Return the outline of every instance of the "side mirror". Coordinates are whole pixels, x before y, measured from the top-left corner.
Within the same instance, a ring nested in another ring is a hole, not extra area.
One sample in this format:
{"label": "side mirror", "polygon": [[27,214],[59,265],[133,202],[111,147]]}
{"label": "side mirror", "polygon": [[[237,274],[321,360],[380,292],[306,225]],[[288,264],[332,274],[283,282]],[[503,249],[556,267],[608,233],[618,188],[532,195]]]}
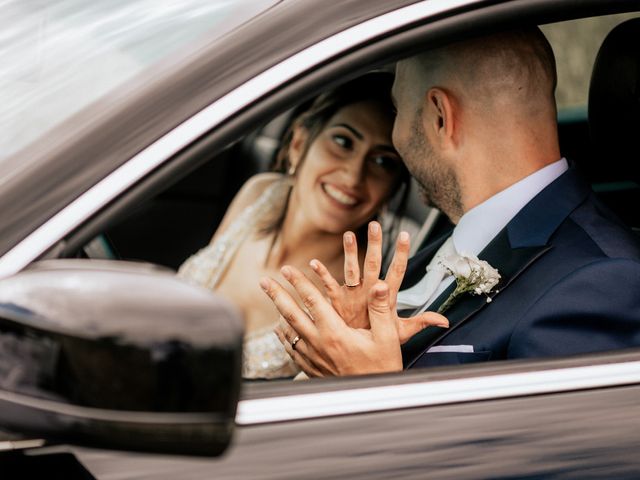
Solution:
{"label": "side mirror", "polygon": [[92,260],[51,260],[38,263],[14,276],[0,280],[0,428],[51,440],[110,448],[182,454],[213,455],[221,454],[230,442],[240,388],[243,326],[239,313],[227,302],[207,290],[188,285],[167,271],[150,265]]}

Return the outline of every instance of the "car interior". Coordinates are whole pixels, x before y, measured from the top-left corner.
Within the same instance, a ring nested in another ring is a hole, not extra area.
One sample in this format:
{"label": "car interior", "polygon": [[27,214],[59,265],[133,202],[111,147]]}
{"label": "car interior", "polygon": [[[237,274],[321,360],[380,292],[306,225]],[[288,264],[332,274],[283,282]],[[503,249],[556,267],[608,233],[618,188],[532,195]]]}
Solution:
{"label": "car interior", "polygon": [[[282,114],[229,147],[210,161],[156,197],[142,205],[127,218],[105,232],[104,238],[87,246],[91,257],[105,255],[123,259],[143,260],[177,269],[184,259],[208,243],[224,215],[226,207],[244,182],[253,175],[270,170],[282,138],[297,109],[293,109]],[[418,186],[413,180],[410,197],[403,224],[412,234],[414,252],[427,239],[452,227],[447,219],[436,210],[426,206],[420,198]]]}
{"label": "car interior", "polygon": [[[583,20],[541,26],[553,46],[557,58],[559,74],[558,96],[581,85],[583,100],[564,103],[559,97],[558,121],[561,151],[588,178],[599,197],[626,223],[640,232],[640,212],[632,207],[640,196],[640,188],[634,176],[635,168],[631,158],[633,133],[638,131],[638,81],[633,70],[624,64],[637,53],[633,49],[639,40],[640,20],[628,20],[635,15],[623,14],[601,17],[593,36],[597,39],[591,50],[580,52],[587,60],[577,72],[570,73],[580,81],[566,81],[571,75],[562,76],[572,54],[575,58],[577,45],[572,45],[570,35],[557,36],[573,24],[576,29],[584,28]],[[175,270],[187,258],[208,243],[224,215],[226,208],[242,184],[252,175],[269,170],[288,125],[305,103],[284,112],[245,135],[180,180],[121,216],[97,237],[83,247],[79,255],[94,258],[112,258],[144,261],[162,265]],[[414,182],[407,210],[404,214],[409,224],[418,225],[412,232],[412,251],[453,228],[450,222],[436,210],[425,205]],[[597,48],[612,27],[625,21],[625,27],[608,38],[596,60]]]}

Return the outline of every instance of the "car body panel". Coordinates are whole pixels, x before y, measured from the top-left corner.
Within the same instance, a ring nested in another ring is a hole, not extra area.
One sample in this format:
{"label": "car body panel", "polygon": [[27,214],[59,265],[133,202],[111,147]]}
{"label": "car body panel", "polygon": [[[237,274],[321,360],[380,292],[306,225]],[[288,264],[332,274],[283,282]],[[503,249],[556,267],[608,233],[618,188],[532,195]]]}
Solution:
{"label": "car body panel", "polygon": [[[248,403],[266,397],[274,400],[301,399],[301,395],[324,395],[328,392],[352,393],[352,412],[344,415],[318,413],[316,418],[284,420],[288,411],[284,401],[281,420],[245,424],[238,426],[232,445],[220,459],[191,458],[108,451],[77,447],[48,447],[38,450],[39,454],[71,451],[97,479],[140,478],[166,479],[235,478],[283,479],[290,478],[462,478],[636,478],[640,469],[640,459],[635,453],[640,436],[638,350],[563,359],[500,362],[456,368],[436,368],[399,376],[385,375],[315,382],[284,382],[248,383],[239,410],[246,409]],[[425,386],[456,380],[469,381],[466,400],[450,399],[431,405],[432,398],[424,398],[421,407],[417,403],[396,408],[372,410],[365,390],[388,385],[400,387],[423,381]],[[575,383],[553,385],[552,376],[558,369],[578,369],[585,367],[628,366],[634,374],[606,387],[576,389]],[[480,398],[481,387],[495,376],[532,374],[549,374],[548,393],[521,390],[508,397]],[[298,405],[297,410],[305,409],[307,405]]]}
{"label": "car body panel", "polygon": [[312,420],[238,428],[234,442],[226,455],[218,460],[172,458],[72,448],[80,461],[99,479],[138,478],[168,479],[173,478],[191,479],[213,477],[218,479],[357,478],[367,479],[470,478],[636,478],[640,471],[637,447],[640,441],[640,386],[468,403]]}

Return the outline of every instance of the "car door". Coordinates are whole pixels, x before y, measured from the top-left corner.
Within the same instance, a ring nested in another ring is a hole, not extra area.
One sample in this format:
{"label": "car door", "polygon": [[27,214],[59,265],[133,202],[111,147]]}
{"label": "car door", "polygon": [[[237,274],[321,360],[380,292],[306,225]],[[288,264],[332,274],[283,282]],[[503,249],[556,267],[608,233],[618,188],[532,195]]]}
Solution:
{"label": "car door", "polygon": [[433,478],[635,478],[640,467],[635,450],[640,437],[637,420],[640,407],[637,403],[640,355],[636,353],[604,355],[585,359],[520,362],[490,366],[438,369],[387,376],[290,384],[249,385],[239,406],[235,438],[227,453],[220,459],[186,458],[126,453],[68,447],[96,478],[230,478],[400,478],[404,479]]}

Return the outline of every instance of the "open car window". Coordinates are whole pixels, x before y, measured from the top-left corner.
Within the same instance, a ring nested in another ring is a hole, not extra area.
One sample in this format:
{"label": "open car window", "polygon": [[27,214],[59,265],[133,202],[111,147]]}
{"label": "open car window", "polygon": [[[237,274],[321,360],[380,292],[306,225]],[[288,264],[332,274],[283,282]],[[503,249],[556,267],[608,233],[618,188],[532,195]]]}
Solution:
{"label": "open car window", "polygon": [[[275,151],[285,122],[280,118],[273,117],[261,127],[237,136],[229,147],[221,151],[211,153],[211,158],[181,180],[169,186],[149,201],[139,204],[107,229],[84,251],[91,257],[95,247],[104,249],[103,254],[126,259],[151,261],[176,269],[184,259],[208,243],[230,202],[243,183],[253,175],[264,171]],[[559,105],[560,137],[562,152],[570,161],[589,166],[592,152],[584,138],[588,129],[585,108],[586,92],[597,47],[584,49],[581,38],[595,39],[589,44],[597,45],[612,26],[637,14],[627,14],[546,25],[542,27],[552,43],[559,63],[559,83],[557,94]],[[597,170],[586,170],[594,176],[589,179],[605,202],[611,205],[619,216],[634,228],[638,226],[636,215],[628,206],[635,203],[620,199],[637,198],[637,185],[617,182],[611,189],[603,188]],[[567,112],[582,110],[582,115],[570,117]],[[580,66],[573,66],[572,61],[578,62]],[[575,48],[581,52],[572,55]],[[280,122],[279,129],[273,126]]]}

